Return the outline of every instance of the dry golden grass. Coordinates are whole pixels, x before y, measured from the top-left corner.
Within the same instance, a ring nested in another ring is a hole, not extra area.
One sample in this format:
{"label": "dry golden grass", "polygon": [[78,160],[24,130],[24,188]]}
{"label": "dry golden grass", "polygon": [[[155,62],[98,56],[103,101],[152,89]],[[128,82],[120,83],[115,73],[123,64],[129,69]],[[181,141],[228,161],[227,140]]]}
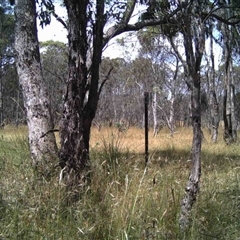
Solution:
{"label": "dry golden grass", "polygon": [[0,129],[0,138],[8,140],[11,139],[15,140],[13,139],[23,138],[27,137],[27,126],[25,125],[19,125],[19,126],[17,129],[15,126],[11,125],[7,125],[2,129]]}
{"label": "dry golden grass", "polygon": [[[145,140],[144,129],[134,128],[134,127],[124,132],[120,132],[115,128],[110,128],[106,127],[101,129],[99,132],[98,129],[93,127],[91,133],[90,144],[91,148],[95,148],[97,146],[100,150],[103,146],[103,140],[107,141],[111,140],[113,136],[121,142],[121,147],[135,153],[143,154],[145,150]],[[190,152],[192,141],[192,128],[190,127],[188,128],[180,128],[175,131],[173,137],[169,134],[169,130],[166,128],[162,129],[159,134],[155,137],[153,137],[153,132],[151,129],[149,132],[149,152],[152,153],[157,150],[161,151],[166,149],[185,150]],[[203,152],[206,151],[210,154],[214,154],[219,155],[223,154],[225,155],[234,154],[238,154],[237,144],[227,145],[223,140],[223,131],[221,128],[220,130],[217,144],[211,144],[211,137],[207,129],[203,129],[205,139],[202,143],[202,148]]]}
{"label": "dry golden grass", "polygon": [[[130,151],[138,153],[144,153],[145,149],[145,136],[144,129],[141,129],[133,127],[123,132],[119,132],[117,128],[110,128],[106,127],[101,129],[99,132],[97,128],[92,128],[90,145],[93,147],[97,144],[101,143],[103,139],[109,140],[113,135],[119,138],[121,142],[123,147],[128,148]],[[191,128],[186,128],[184,129],[177,129],[173,137],[169,133],[168,129],[162,129],[160,133],[155,137],[153,137],[153,132],[151,129],[149,132],[149,152],[157,149],[165,149],[170,147],[168,146],[174,146],[177,148],[185,148],[191,146],[192,136],[192,132]]]}

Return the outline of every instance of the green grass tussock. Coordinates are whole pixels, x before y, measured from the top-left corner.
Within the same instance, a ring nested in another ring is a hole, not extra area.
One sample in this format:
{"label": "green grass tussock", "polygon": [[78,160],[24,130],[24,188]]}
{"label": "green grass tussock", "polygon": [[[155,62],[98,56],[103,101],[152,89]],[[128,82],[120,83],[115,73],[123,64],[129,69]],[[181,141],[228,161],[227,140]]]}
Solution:
{"label": "green grass tussock", "polygon": [[225,239],[240,239],[240,163],[239,159],[240,153],[239,144],[226,146],[221,139],[217,144],[211,144],[207,134],[205,135],[207,143],[203,143],[201,189],[192,212],[192,223],[187,232],[181,233],[178,227],[180,204],[191,166],[191,162],[189,161],[192,135],[190,129],[179,129],[172,139],[167,131],[163,131],[155,138],[150,138],[150,154],[148,168],[144,167],[144,140],[142,131],[138,129],[130,129],[126,132],[120,133],[112,129],[93,130],[91,142],[91,150],[92,178],[89,186],[83,189],[77,201],[70,205],[68,201],[70,194],[59,180],[60,169],[51,179],[45,179],[35,174],[32,168],[25,127],[17,131],[10,127],[0,131],[0,239],[39,240],[79,239],[110,240],[128,240],[137,239],[149,240],[164,239],[169,240],[184,239],[188,240]]}

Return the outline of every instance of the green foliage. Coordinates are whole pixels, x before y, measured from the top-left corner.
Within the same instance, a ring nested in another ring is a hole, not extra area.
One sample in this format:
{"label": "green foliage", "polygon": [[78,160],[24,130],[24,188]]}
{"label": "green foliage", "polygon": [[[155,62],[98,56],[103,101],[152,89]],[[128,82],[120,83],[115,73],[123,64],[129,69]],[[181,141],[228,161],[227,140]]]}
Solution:
{"label": "green foliage", "polygon": [[116,132],[110,132],[109,131],[108,136],[102,138],[100,143],[96,145],[96,147],[92,150],[93,154],[93,158],[96,154],[98,159],[99,158],[100,163],[103,169],[107,174],[109,177],[110,175],[114,176],[115,180],[121,181],[124,180],[125,176],[122,171],[123,169],[123,165],[127,162],[130,157],[130,153],[128,149],[123,146],[121,141],[122,137],[124,134],[124,132],[118,132],[120,131]]}
{"label": "green foliage", "polygon": [[147,6],[147,7],[146,11],[142,13],[139,20],[141,20],[142,21],[155,19],[159,17],[163,17],[167,15],[165,14],[168,14],[170,10],[170,4],[168,0],[161,0],[157,1],[153,0],[155,1],[140,1],[141,4],[146,4]]}
{"label": "green foliage", "polygon": [[40,10],[38,14],[38,17],[40,21],[40,25],[43,29],[43,27],[50,24],[51,22],[51,16],[53,12],[54,14],[55,8],[55,7],[52,1],[53,0],[37,0],[36,2],[38,3]]}
{"label": "green foliage", "polygon": [[114,1],[110,0],[112,1],[106,1],[106,11],[105,13],[106,19],[111,19],[119,21],[121,20],[124,14],[124,11],[127,5],[127,1]]}
{"label": "green foliage", "polygon": [[176,37],[177,35],[180,31],[179,25],[175,24],[164,24],[160,26],[161,30],[161,34],[166,37],[171,38]]}
{"label": "green foliage", "polygon": [[66,51],[66,44],[65,44],[62,42],[58,41],[48,40],[49,41],[41,42],[40,43],[40,48],[46,48],[46,50],[54,49],[60,51]]}

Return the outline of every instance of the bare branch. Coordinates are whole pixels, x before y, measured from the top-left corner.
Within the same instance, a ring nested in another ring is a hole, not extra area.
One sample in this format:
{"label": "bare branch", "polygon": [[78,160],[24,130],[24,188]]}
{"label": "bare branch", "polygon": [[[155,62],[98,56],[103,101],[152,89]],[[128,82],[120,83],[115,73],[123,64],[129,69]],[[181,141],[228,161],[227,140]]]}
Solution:
{"label": "bare branch", "polygon": [[186,62],[183,58],[181,54],[179,52],[175,44],[176,43],[174,43],[172,38],[169,38],[169,40],[173,49],[175,53],[182,63],[185,69],[186,65]]}
{"label": "bare branch", "polygon": [[[240,23],[240,19],[238,19],[235,21],[230,21],[233,17],[229,19],[225,19],[221,17],[216,14],[211,14],[211,18],[212,17],[223,23],[227,25],[231,25],[232,26],[236,25]],[[236,17],[235,17],[233,18],[238,18]]]}
{"label": "bare branch", "polygon": [[147,20],[135,23],[135,24],[118,25],[113,26],[108,29],[104,37],[104,47],[107,43],[111,39],[125,32],[133,31],[137,31],[144,28],[145,27],[154,26],[164,24],[170,23],[168,22],[170,21],[166,18],[159,20],[153,20],[155,19],[149,20]]}
{"label": "bare branch", "polygon": [[65,21],[55,13],[55,11],[52,12],[52,13],[56,20],[61,23],[64,27],[66,29],[67,29],[67,25]]}
{"label": "bare branch", "polygon": [[121,19],[120,25],[124,25],[129,23],[127,22],[129,22],[134,10],[136,4],[136,0],[129,0],[127,3],[127,7],[122,20]]}
{"label": "bare branch", "polygon": [[113,67],[111,67],[107,75],[103,81],[102,82],[98,91],[98,95],[100,95],[103,87],[107,80],[108,80],[113,69]]}
{"label": "bare branch", "polygon": [[159,25],[166,24],[172,22],[176,23],[174,19],[172,19],[180,10],[181,12],[181,8],[179,7],[172,12],[161,19],[151,19],[138,22],[134,24],[128,24],[128,20],[129,21],[133,11],[135,4],[136,1],[131,0],[133,1],[129,4],[129,10],[127,14],[124,19],[120,23],[113,26],[108,29],[105,34],[103,43],[103,47],[113,38],[125,32],[133,31],[137,31],[146,27],[154,26]]}

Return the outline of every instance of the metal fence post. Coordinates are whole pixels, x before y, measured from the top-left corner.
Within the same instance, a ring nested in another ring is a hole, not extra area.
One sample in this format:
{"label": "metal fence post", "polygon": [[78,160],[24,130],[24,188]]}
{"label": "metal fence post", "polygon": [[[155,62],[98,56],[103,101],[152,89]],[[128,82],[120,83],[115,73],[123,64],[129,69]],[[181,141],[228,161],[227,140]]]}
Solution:
{"label": "metal fence post", "polygon": [[145,167],[147,166],[149,154],[148,149],[148,113],[149,97],[149,93],[147,92],[144,93],[145,110]]}

